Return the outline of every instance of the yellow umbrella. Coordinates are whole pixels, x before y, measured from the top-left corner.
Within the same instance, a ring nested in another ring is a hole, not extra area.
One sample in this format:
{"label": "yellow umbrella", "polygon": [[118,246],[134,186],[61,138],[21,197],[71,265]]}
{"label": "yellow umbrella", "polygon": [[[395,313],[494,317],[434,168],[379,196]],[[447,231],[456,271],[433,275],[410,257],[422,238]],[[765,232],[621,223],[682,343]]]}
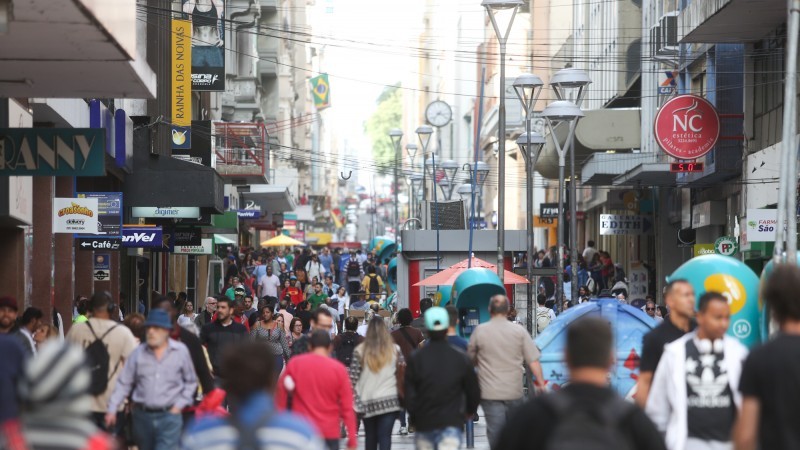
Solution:
{"label": "yellow umbrella", "polygon": [[268,240],[261,242],[261,247],[273,247],[296,246],[305,246],[306,244],[302,242],[282,234]]}

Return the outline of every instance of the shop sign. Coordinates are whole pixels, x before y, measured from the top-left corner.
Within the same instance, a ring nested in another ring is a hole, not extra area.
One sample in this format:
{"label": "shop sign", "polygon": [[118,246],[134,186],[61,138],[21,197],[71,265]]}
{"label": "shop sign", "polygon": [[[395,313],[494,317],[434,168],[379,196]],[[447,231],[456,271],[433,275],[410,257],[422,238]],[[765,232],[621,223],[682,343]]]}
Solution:
{"label": "shop sign", "polygon": [[77,246],[78,250],[85,250],[89,251],[98,250],[111,250],[116,251],[120,249],[122,245],[120,238],[105,238],[99,237],[97,238],[79,238]]}
{"label": "shop sign", "polygon": [[122,230],[122,246],[126,248],[161,248],[163,244],[162,234],[163,235],[162,227],[158,226],[125,226]]}
{"label": "shop sign", "polygon": [[77,193],[77,198],[96,198],[98,202],[98,212],[97,217],[99,224],[99,228],[96,234],[100,235],[117,237],[121,236],[122,222],[122,192],[88,192],[86,193]]}
{"label": "shop sign", "polygon": [[659,110],[655,120],[654,127],[656,139],[660,146],[668,155],[681,160],[694,160],[701,157],[713,149],[719,137],[720,131],[720,121],[719,116],[714,106],[704,98],[693,95],[680,95],[666,102]]}
{"label": "shop sign", "polygon": [[[540,214],[539,216],[543,219],[554,219],[558,218],[559,210],[558,203],[540,203]],[[566,201],[564,201],[563,206],[566,215],[569,211],[569,203]]]}
{"label": "shop sign", "polygon": [[192,254],[196,255],[201,254],[213,254],[213,239],[209,238],[203,238],[200,246],[187,246],[175,245],[173,253],[178,254]]}
{"label": "shop sign", "polygon": [[153,218],[196,218],[200,217],[200,207],[132,207],[132,217]]}
{"label": "shop sign", "polygon": [[225,10],[226,0],[210,2],[212,6],[210,11],[199,10],[199,2],[192,0],[182,0],[183,18],[189,20],[193,19],[193,25],[197,31],[192,41],[191,76],[193,91],[226,91],[225,74],[226,42],[225,38],[227,22],[225,18],[232,15]]}
{"label": "shop sign", "polygon": [[192,34],[192,22],[188,20],[172,19],[171,24],[171,82],[172,127],[171,132],[172,148],[191,148],[191,130],[192,92],[191,72],[192,54],[191,46]]}
{"label": "shop sign", "polygon": [[237,215],[239,219],[258,219],[262,216],[260,210],[250,209],[246,209],[244,210],[237,210]]}
{"label": "shop sign", "polygon": [[714,244],[714,248],[716,253],[726,256],[731,256],[735,255],[738,250],[738,243],[735,237],[728,236],[724,236],[717,239]]}
{"label": "shop sign", "polygon": [[98,200],[95,198],[53,198],[53,233],[99,234],[98,209]]}
{"label": "shop sign", "polygon": [[600,235],[635,235],[652,234],[652,222],[650,218],[646,216],[636,215],[622,215],[600,214]]}
{"label": "shop sign", "polygon": [[202,245],[202,241],[201,230],[198,228],[177,228],[172,231],[175,246],[195,246]]}
{"label": "shop sign", "polygon": [[132,166],[133,146],[133,122],[126,114],[124,110],[118,109],[112,113],[100,100],[94,99],[89,101],[89,116],[91,128],[102,129],[106,131],[105,149],[106,153],[114,160],[117,167],[130,170]]}
{"label": "shop sign", "polygon": [[93,276],[95,281],[108,281],[110,278],[110,254],[106,253],[99,253],[94,256]]}
{"label": "shop sign", "polygon": [[[746,234],[748,242],[774,242],[776,238],[777,220],[777,209],[747,209]],[[783,222],[784,230],[786,227],[786,221]]]}
{"label": "shop sign", "polygon": [[0,175],[35,176],[105,176],[105,158],[104,151],[106,143],[105,130],[76,128],[63,129],[55,128],[13,128],[9,129],[0,129]]}
{"label": "shop sign", "polygon": [[716,253],[714,244],[710,244],[695,244],[693,247],[693,256],[695,257],[705,255],[715,254]]}

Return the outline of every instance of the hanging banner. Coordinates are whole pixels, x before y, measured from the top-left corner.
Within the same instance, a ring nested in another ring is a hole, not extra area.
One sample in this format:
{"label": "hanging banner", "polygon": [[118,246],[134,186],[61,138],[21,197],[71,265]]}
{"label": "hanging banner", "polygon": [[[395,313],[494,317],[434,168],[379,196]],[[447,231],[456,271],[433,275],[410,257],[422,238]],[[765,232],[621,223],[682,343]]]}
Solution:
{"label": "hanging banner", "polygon": [[330,99],[330,88],[327,74],[323,74],[310,79],[310,81],[315,108],[320,111],[331,106]]}
{"label": "hanging banner", "polygon": [[98,209],[98,198],[53,198],[53,233],[99,234]]}
{"label": "hanging banner", "polygon": [[184,149],[191,148],[191,135],[190,130],[192,110],[192,25],[191,21],[174,19],[170,22],[172,27],[171,40],[171,47],[172,55],[171,60],[172,130],[172,148]]}
{"label": "hanging banner", "polygon": [[191,65],[192,89],[196,91],[225,91],[225,31],[224,27],[225,7],[225,0],[183,0],[183,11],[185,18],[191,20],[192,24],[191,39],[192,37]]}

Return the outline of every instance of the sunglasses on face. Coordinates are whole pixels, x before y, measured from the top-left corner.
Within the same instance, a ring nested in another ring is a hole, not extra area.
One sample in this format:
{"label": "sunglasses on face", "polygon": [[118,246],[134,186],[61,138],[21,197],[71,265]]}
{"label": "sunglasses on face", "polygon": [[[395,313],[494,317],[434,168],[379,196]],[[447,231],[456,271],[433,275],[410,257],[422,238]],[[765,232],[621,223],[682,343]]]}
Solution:
{"label": "sunglasses on face", "polygon": [[654,308],[646,308],[647,311],[653,311],[656,309]]}

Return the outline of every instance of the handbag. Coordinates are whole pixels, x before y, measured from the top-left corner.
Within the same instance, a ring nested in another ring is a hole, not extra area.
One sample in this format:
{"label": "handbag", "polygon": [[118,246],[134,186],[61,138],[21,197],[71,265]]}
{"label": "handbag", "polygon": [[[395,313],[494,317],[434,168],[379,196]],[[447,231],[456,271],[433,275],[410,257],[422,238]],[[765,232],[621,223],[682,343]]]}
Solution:
{"label": "handbag", "polygon": [[405,407],[405,397],[404,380],[405,376],[406,364],[401,351],[397,349],[396,354],[396,367],[395,374],[397,385],[397,389],[398,399],[401,406]]}

